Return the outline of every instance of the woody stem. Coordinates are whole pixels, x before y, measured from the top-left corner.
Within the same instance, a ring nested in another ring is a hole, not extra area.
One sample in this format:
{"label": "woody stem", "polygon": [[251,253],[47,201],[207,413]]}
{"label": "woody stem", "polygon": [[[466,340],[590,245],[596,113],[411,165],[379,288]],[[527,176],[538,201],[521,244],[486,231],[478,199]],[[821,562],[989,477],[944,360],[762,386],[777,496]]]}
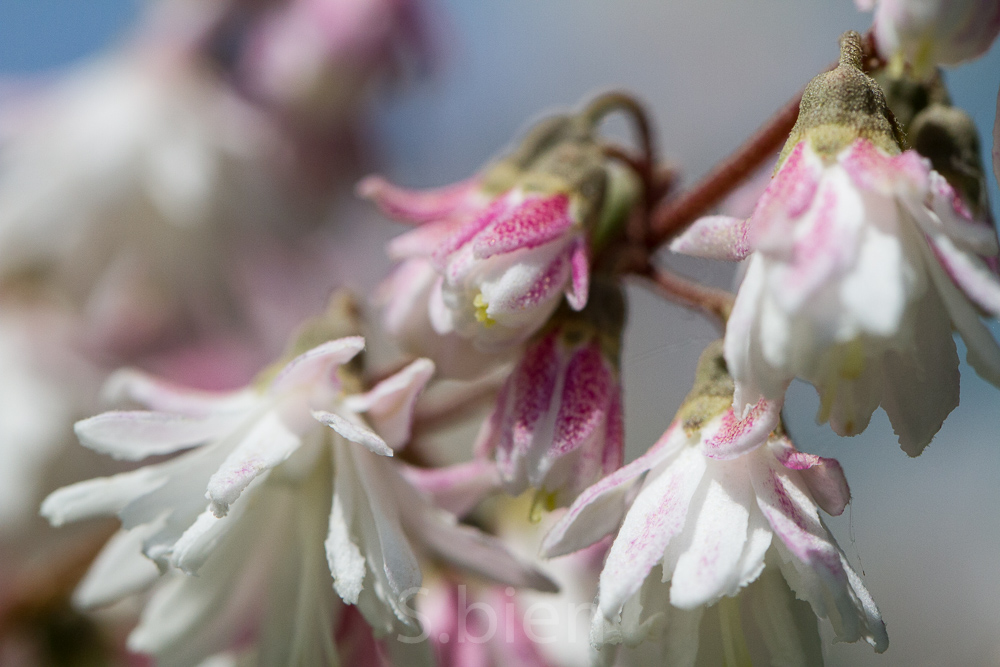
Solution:
{"label": "woody stem", "polygon": [[667,299],[685,307],[700,311],[708,316],[723,330],[733,308],[734,295],[725,290],[705,286],[670,271],[647,264],[644,270],[636,273],[648,280],[658,292]]}

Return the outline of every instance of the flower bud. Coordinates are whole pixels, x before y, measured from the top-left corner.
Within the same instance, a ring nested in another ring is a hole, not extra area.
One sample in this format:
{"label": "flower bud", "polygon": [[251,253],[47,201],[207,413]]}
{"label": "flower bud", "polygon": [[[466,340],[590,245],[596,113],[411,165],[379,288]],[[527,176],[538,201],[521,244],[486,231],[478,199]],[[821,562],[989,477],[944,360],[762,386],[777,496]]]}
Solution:
{"label": "flower bud", "polygon": [[620,356],[621,339],[625,320],[625,301],[619,286],[601,280],[593,285],[591,301],[581,313],[564,306],[529,344],[516,368],[502,389],[493,412],[483,427],[477,445],[478,455],[494,457],[508,493],[516,496],[530,486],[538,490],[534,512],[543,505],[548,509],[567,504],[584,488],[621,465],[623,453],[623,429],[621,407]]}
{"label": "flower bud", "polygon": [[359,184],[359,193],[373,199],[386,215],[422,226],[391,241],[388,253],[399,260],[419,260],[425,272],[431,266],[437,276],[430,290],[385,296],[393,312],[412,312],[413,308],[426,308],[435,332],[442,337],[453,333],[470,340],[478,350],[495,354],[527,340],[544,325],[565,296],[571,308],[579,311],[587,304],[591,257],[596,243],[606,243],[620,233],[640,194],[634,178],[606,156],[594,132],[597,120],[591,112],[544,119],[533,128],[519,146],[468,181],[434,191],[417,192],[401,190],[374,176]]}
{"label": "flower bud", "polygon": [[814,152],[830,160],[858,139],[865,139],[890,155],[899,153],[904,141],[899,129],[889,110],[884,93],[875,81],[862,71],[862,48],[859,34],[850,30],[841,37],[840,64],[834,70],[819,75],[812,80],[803,94],[798,119],[779,158],[779,168],[794,148],[803,140],[807,140]]}

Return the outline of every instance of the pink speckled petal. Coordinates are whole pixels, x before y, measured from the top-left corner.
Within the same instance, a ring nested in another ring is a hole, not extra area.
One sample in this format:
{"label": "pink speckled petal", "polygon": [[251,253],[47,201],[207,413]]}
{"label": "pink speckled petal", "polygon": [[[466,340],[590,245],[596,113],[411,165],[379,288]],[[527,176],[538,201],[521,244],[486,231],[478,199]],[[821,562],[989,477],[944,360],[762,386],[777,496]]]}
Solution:
{"label": "pink speckled petal", "polygon": [[672,252],[703,258],[733,261],[739,261],[747,257],[752,250],[749,237],[750,227],[749,220],[720,215],[701,217],[685,231],[671,242],[670,247]]}
{"label": "pink speckled petal", "polygon": [[270,388],[272,394],[283,392],[306,384],[320,382],[332,382],[331,373],[333,368],[347,362],[359,353],[364,348],[365,342],[361,336],[351,336],[324,343],[300,355],[287,364],[278,374],[273,381]]}
{"label": "pink speckled petal", "polygon": [[502,424],[496,454],[497,464],[505,480],[509,481],[519,477],[518,469],[534,442],[536,429],[543,415],[550,410],[561,363],[556,334],[549,334],[526,350],[511,379],[508,412]]}
{"label": "pink speckled petal", "polygon": [[782,401],[769,401],[762,398],[751,408],[744,418],[738,420],[732,409],[727,410],[718,420],[717,430],[711,430],[707,426],[703,432],[706,436],[700,444],[702,452],[710,458],[724,460],[737,458],[755,449],[763,444],[773,429],[779,424]]}
{"label": "pink speckled petal", "polygon": [[599,583],[599,608],[605,618],[612,619],[619,614],[626,600],[636,593],[654,566],[662,560],[667,546],[673,538],[681,532],[687,522],[691,498],[701,482],[706,466],[706,458],[695,448],[684,448],[668,466],[654,478],[649,478],[631,506],[609,552]]}
{"label": "pink speckled petal", "polygon": [[367,418],[389,447],[398,451],[408,442],[410,437],[414,406],[418,397],[434,373],[434,363],[428,359],[422,358],[416,360],[397,373],[379,383],[367,393],[347,397],[343,403],[345,409],[358,413],[366,412]]}
{"label": "pink speckled petal", "polygon": [[[497,198],[463,222],[455,227],[448,237],[443,240],[433,254],[432,258],[436,266],[442,269],[446,267],[452,255],[461,249],[467,248],[470,262],[475,258],[472,247],[465,247],[483,231],[507,215],[515,205],[515,198],[511,193]],[[456,278],[454,269],[449,266],[449,274],[451,278]]]}
{"label": "pink speckled petal", "polygon": [[790,153],[759,200],[749,222],[752,230],[750,244],[755,246],[760,242],[766,242],[770,245],[784,246],[790,242],[794,224],[811,206],[818,187],[822,168],[813,162],[817,159],[807,147],[806,142],[799,142]]}
{"label": "pink speckled petal", "polygon": [[423,223],[441,219],[453,214],[464,206],[480,186],[478,176],[440,189],[410,190],[394,186],[382,177],[373,175],[362,179],[358,184],[356,190],[358,195],[374,202],[384,214],[396,220],[415,223]]}
{"label": "pink speckled petal", "polygon": [[585,239],[581,237],[574,242],[570,256],[571,270],[571,282],[566,293],[567,301],[574,310],[580,311],[585,307],[589,294],[590,266],[589,253]]}
{"label": "pink speckled petal", "polygon": [[626,509],[626,497],[636,481],[652,468],[660,464],[686,444],[687,438],[682,427],[676,421],[648,451],[633,461],[583,491],[568,510],[544,537],[541,547],[541,555],[550,558],[578,551],[598,541],[617,527]]}
{"label": "pink speckled petal", "polygon": [[842,513],[851,499],[850,490],[841,466],[836,459],[822,457],[798,451],[787,437],[773,437],[768,442],[769,448],[780,464],[790,470],[798,470],[814,499],[821,508],[830,515],[836,516]]}
{"label": "pink speckled petal", "polygon": [[554,456],[562,456],[574,450],[590,438],[594,431],[605,419],[610,403],[614,383],[611,371],[604,360],[598,344],[593,343],[576,351],[568,362],[564,377],[563,391],[556,420],[554,438],[549,452]]}
{"label": "pink speckled petal", "polygon": [[569,199],[564,193],[547,197],[529,197],[515,207],[506,211],[490,225],[477,235],[473,242],[474,255],[478,259],[484,259],[500,254],[512,252],[516,250],[534,248],[559,238],[573,226],[574,220],[569,214]]}
{"label": "pink speckled petal", "polygon": [[302,444],[299,436],[289,430],[275,413],[267,413],[239,443],[209,480],[206,494],[211,502],[210,510],[218,517],[225,516],[230,506],[254,479],[286,460]]}
{"label": "pink speckled petal", "polygon": [[930,186],[930,176],[931,170],[929,161],[912,150],[892,157],[867,140],[859,139],[838,157],[838,161],[858,187],[883,193],[888,195],[895,194],[914,196],[921,200]]}
{"label": "pink speckled petal", "polygon": [[395,260],[400,260],[417,257],[429,258],[433,256],[444,243],[448,241],[455,232],[458,224],[455,220],[444,220],[426,223],[417,228],[402,234],[389,241],[386,247],[387,256]]}

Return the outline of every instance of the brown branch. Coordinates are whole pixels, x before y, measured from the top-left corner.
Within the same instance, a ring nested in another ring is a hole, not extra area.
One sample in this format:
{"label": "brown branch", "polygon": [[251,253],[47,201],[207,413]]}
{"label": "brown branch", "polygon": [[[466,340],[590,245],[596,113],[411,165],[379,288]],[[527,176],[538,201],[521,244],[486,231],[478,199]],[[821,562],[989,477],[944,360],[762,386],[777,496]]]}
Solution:
{"label": "brown branch", "polygon": [[726,323],[731,313],[735,297],[728,291],[706,286],[667,270],[648,264],[643,271],[638,274],[652,284],[656,291],[670,301],[691,309],[699,311],[708,316],[724,332]]}

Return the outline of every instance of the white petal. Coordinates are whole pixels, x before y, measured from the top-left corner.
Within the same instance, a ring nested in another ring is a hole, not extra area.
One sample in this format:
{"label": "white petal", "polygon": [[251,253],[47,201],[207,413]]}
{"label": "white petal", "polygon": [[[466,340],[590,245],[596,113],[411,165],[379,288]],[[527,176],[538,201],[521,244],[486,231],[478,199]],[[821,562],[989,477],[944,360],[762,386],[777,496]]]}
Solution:
{"label": "white petal", "polygon": [[285,461],[301,444],[300,436],[290,431],[274,412],[267,412],[239,442],[208,482],[206,495],[211,501],[211,510],[219,517],[225,516],[230,506],[255,478]]}
{"label": "white petal", "polygon": [[199,445],[224,434],[233,428],[241,415],[223,415],[195,418],[159,412],[133,411],[114,411],[105,413],[77,422],[74,429],[82,444],[95,451],[109,455],[117,459],[138,460],[151,456],[171,453]]}
{"label": "white petal", "polygon": [[115,515],[136,499],[153,492],[166,484],[169,478],[163,468],[148,466],[138,470],[109,477],[92,479],[56,490],[44,500],[41,506],[41,513],[55,526],[60,526],[65,523],[91,517]]}
{"label": "white petal", "polygon": [[654,478],[648,478],[629,511],[612,546],[600,577],[599,592],[599,607],[605,618],[613,618],[618,614],[626,600],[637,591],[655,564],[660,561],[670,540],[682,530],[687,519],[690,500],[704,473],[706,460],[695,447],[681,450],[677,458]]}
{"label": "white petal", "polygon": [[148,529],[143,525],[131,531],[121,530],[111,538],[91,565],[86,575],[73,593],[73,604],[83,608],[90,608],[103,606],[144,590],[155,582],[160,576],[160,570],[154,563],[143,555],[141,550],[142,542]]}
{"label": "white petal", "polygon": [[541,555],[550,558],[574,552],[589,546],[617,528],[626,511],[626,496],[639,478],[668,458],[688,441],[683,429],[678,423],[674,423],[653,447],[640,457],[601,480],[582,492],[569,509],[550,530],[543,539],[541,546]]}
{"label": "white petal", "polygon": [[334,580],[334,589],[347,604],[356,604],[361,593],[366,570],[364,557],[352,538],[351,525],[355,517],[354,506],[358,483],[352,463],[347,452],[338,452],[335,474],[333,502],[329,519],[329,531],[324,544],[329,568]]}
{"label": "white petal", "polygon": [[946,236],[940,234],[930,238],[940,263],[951,278],[960,288],[969,299],[995,318],[1000,318],[1000,281],[981,258],[966,251],[960,249]]}
{"label": "white petal", "polygon": [[406,444],[409,440],[415,402],[434,372],[434,363],[428,359],[418,359],[399,372],[378,384],[371,390],[365,394],[350,396],[343,401],[344,408],[352,412],[365,412],[369,420],[388,445],[395,450]]}
{"label": "white petal", "polygon": [[324,380],[333,367],[346,363],[359,353],[364,348],[365,342],[361,336],[351,336],[324,343],[300,355],[287,364],[277,375],[271,385],[271,392],[281,392],[302,385]]}
{"label": "white petal", "polygon": [[706,470],[707,492],[700,508],[687,521],[695,521],[691,545],[679,558],[671,578],[670,601],[676,607],[690,609],[713,602],[723,595],[735,595],[741,583],[740,562],[748,536],[748,524],[753,494],[743,461],[727,462],[710,464]]}
{"label": "white petal", "polygon": [[329,427],[348,440],[363,445],[372,452],[381,456],[393,457],[393,451],[378,434],[354,420],[349,420],[335,413],[323,411],[313,411],[312,414],[315,419]]}

